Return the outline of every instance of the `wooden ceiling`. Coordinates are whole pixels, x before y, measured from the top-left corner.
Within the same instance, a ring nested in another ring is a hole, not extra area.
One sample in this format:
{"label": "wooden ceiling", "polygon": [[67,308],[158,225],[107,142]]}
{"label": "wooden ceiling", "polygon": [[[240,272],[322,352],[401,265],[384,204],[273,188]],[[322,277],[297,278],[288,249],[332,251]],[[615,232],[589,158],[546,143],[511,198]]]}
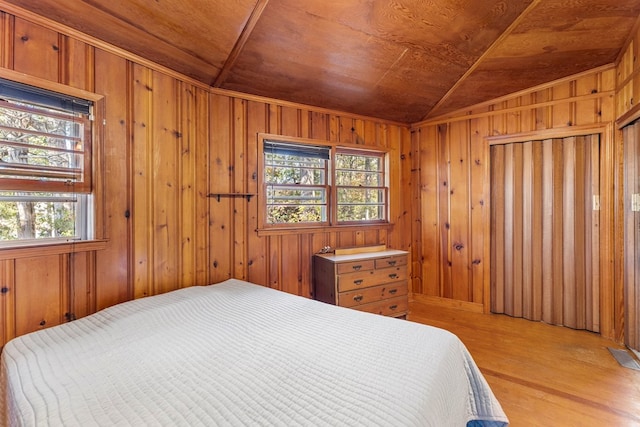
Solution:
{"label": "wooden ceiling", "polygon": [[570,75],[615,62],[635,27],[640,11],[640,0],[107,0],[4,0],[50,18],[215,87],[401,122],[413,123]]}

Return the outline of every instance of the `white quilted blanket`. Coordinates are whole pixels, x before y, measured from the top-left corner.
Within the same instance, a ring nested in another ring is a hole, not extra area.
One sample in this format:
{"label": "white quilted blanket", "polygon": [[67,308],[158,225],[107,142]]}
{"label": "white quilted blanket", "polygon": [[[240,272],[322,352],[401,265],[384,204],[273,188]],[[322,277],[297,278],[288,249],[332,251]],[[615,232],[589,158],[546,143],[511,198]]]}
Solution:
{"label": "white quilted blanket", "polygon": [[505,415],[463,344],[451,333],[432,327],[333,306],[233,279],[216,285],[189,288],[121,304],[76,321],[17,338],[6,345],[2,355],[3,419],[11,426],[423,426],[507,425]]}

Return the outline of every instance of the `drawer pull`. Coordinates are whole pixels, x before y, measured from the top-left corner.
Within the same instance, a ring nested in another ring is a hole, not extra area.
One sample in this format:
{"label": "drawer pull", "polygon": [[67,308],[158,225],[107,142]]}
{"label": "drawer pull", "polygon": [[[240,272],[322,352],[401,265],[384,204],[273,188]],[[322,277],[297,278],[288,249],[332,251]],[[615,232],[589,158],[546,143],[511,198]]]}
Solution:
{"label": "drawer pull", "polygon": [[359,285],[363,283],[363,279],[357,279],[359,280],[354,280],[354,282],[352,282],[356,285]]}
{"label": "drawer pull", "polygon": [[353,300],[357,302],[358,302],[362,301],[363,297],[363,295],[357,295],[353,297]]}
{"label": "drawer pull", "polygon": [[359,271],[357,270],[360,270],[362,267],[362,265],[354,265],[352,266],[353,270]]}
{"label": "drawer pull", "polygon": [[390,266],[394,266],[397,262],[396,260],[390,260],[392,261],[388,261],[388,263]]}
{"label": "drawer pull", "polygon": [[394,310],[397,309],[398,306],[397,305],[393,305],[389,307],[390,310]]}
{"label": "drawer pull", "polygon": [[398,277],[399,276],[395,273],[391,273],[393,274],[389,274],[388,277],[392,279],[394,279]]}
{"label": "drawer pull", "polygon": [[393,289],[388,292],[393,295],[397,293],[398,290],[397,289]]}

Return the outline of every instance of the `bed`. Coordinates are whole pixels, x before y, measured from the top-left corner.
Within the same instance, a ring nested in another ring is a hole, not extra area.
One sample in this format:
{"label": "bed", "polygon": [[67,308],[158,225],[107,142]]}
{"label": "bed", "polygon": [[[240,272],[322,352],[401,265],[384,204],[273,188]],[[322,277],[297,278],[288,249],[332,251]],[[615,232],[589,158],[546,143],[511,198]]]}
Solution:
{"label": "bed", "polygon": [[309,426],[504,426],[509,421],[464,345],[455,335],[438,328],[329,305],[235,279],[213,285],[192,287],[123,303],[78,320],[16,338],[5,346],[1,359],[2,417],[9,426]]}

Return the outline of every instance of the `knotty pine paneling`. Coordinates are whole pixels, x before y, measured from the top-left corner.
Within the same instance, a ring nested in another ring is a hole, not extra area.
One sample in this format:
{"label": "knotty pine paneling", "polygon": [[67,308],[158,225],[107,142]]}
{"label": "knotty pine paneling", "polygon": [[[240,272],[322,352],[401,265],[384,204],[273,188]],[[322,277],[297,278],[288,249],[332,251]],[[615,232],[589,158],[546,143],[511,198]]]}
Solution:
{"label": "knotty pine paneling", "polygon": [[[94,51],[95,73],[82,72],[95,75],[95,91],[104,95],[103,115],[105,122],[101,136],[102,143],[93,149],[102,160],[95,163],[95,178],[96,188],[101,190],[96,196],[96,224],[99,228],[97,234],[107,239],[109,243],[96,260],[96,284],[95,305],[98,310],[130,299],[132,294],[130,256],[131,219],[127,218],[127,212],[131,217],[132,174],[130,137],[132,130],[131,109],[131,92],[129,82],[131,75],[131,67],[127,60],[99,49],[93,49],[88,46],[84,50]],[[83,70],[90,67],[83,63],[79,68]]]}
{"label": "knotty pine paneling", "polygon": [[133,298],[191,285],[208,283],[208,189],[209,89],[179,79],[173,74],[139,65],[130,57],[99,48],[59,32],[56,24],[42,20],[36,23],[2,12],[1,52],[3,68],[20,72],[35,79],[42,79],[101,94],[104,98],[96,107],[94,150],[96,157],[95,176],[96,237],[108,240],[103,250],[53,254],[48,252],[2,260],[2,327],[2,343],[15,336],[40,328],[57,324]]}
{"label": "knotty pine paneling", "polygon": [[[413,205],[413,218],[420,223],[419,232],[413,234],[413,253],[421,256],[414,259],[413,289],[415,297],[444,304],[488,311],[490,304],[490,258],[497,255],[491,253],[490,188],[489,172],[491,166],[504,167],[504,159],[489,157],[489,139],[519,140],[546,139],[567,134],[578,136],[583,128],[584,134],[601,133],[600,163],[590,165],[591,170],[574,170],[575,174],[596,173],[605,192],[600,195],[601,210],[596,213],[600,221],[599,233],[585,236],[585,244],[599,245],[599,255],[584,262],[597,263],[600,267],[594,280],[599,283],[599,289],[585,289],[587,301],[600,298],[600,311],[574,321],[595,324],[604,336],[618,340],[623,323],[619,308],[621,301],[620,284],[615,280],[620,270],[616,260],[621,250],[615,225],[619,217],[616,207],[621,197],[618,182],[620,140],[611,129],[616,116],[616,68],[609,66],[478,105],[464,111],[412,125],[415,163],[412,173],[414,199],[421,202]],[[541,270],[542,260],[525,253],[515,254],[535,281],[534,289],[544,286],[548,279],[563,272]],[[560,170],[532,171],[521,161],[509,167],[521,168],[525,173],[520,184],[535,192],[532,196],[536,201],[542,196],[536,183],[544,178],[539,174],[560,173]],[[532,303],[522,308],[523,314],[536,313],[545,302],[515,289],[516,295],[496,295],[500,301],[527,299]],[[534,147],[526,156],[551,156],[554,148],[540,150]],[[518,242],[536,231],[534,225],[525,224],[524,235],[513,236]],[[553,247],[541,247],[539,241],[533,249],[548,255]],[[553,312],[545,314],[552,323],[562,312]],[[542,220],[536,216],[524,220],[535,224]],[[562,219],[556,219],[555,228],[562,230]],[[513,205],[516,210],[525,207],[522,203]],[[559,197],[547,192],[545,197]],[[520,159],[523,155],[515,153],[515,158]]]}
{"label": "knotty pine paneling", "polygon": [[53,81],[59,82],[60,72],[62,61],[60,41],[61,35],[57,32],[16,17],[13,23],[13,45],[11,62],[15,71],[23,72],[30,75]]}
{"label": "knotty pine paneling", "polygon": [[68,254],[63,254],[26,258],[21,258],[14,261],[14,282],[11,286],[11,292],[15,293],[15,337],[40,329],[64,323],[67,311],[69,294],[68,282],[69,284]]}
{"label": "knotty pine paneling", "polygon": [[131,70],[132,140],[131,153],[133,169],[131,212],[132,226],[132,254],[134,258],[132,269],[134,296],[139,297],[161,293],[187,286],[209,284],[207,267],[208,259],[208,235],[205,231],[208,223],[208,177],[209,95],[207,91],[178,80],[168,75],[134,63]]}
{"label": "knotty pine paneling", "polygon": [[257,135],[263,132],[286,136],[391,148],[390,162],[391,218],[396,225],[391,229],[372,227],[344,231],[298,232],[277,234],[256,232],[258,225],[258,198],[210,198],[210,240],[217,243],[210,246],[211,282],[217,282],[232,276],[307,297],[312,296],[311,258],[324,246],[339,247],[381,244],[400,249],[411,249],[411,225],[410,193],[403,191],[403,184],[410,185],[411,157],[411,135],[407,127],[359,118],[354,118],[288,105],[236,98],[221,94],[211,93],[210,184],[211,193],[257,193],[258,156]]}

